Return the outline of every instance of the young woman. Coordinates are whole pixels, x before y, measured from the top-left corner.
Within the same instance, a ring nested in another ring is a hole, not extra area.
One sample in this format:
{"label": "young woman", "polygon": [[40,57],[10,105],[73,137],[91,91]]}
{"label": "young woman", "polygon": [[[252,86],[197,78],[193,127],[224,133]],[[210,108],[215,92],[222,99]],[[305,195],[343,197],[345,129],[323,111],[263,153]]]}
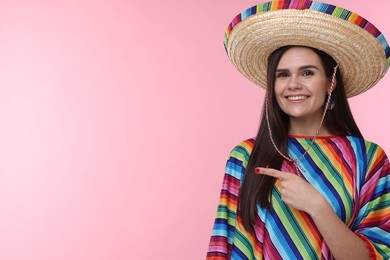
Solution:
{"label": "young woman", "polygon": [[346,98],[362,93],[373,86],[386,73],[389,62],[390,49],[382,34],[365,19],[344,9],[330,5],[305,0],[268,2],[246,10],[233,20],[225,37],[225,45],[229,58],[241,73],[254,82],[267,90],[261,123],[256,138],[244,141],[233,149],[228,160],[216,218],[206,259],[388,259],[390,254],[390,163],[384,152],[377,144],[364,140],[354,120]]}

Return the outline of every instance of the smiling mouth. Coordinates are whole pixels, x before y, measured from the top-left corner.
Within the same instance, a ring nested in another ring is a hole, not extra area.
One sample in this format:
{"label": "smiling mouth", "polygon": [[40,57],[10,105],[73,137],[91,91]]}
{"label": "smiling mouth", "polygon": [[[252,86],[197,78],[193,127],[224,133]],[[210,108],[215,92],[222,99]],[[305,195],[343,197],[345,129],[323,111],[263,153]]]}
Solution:
{"label": "smiling mouth", "polygon": [[308,98],[308,96],[301,95],[299,96],[287,96],[287,99],[291,101],[293,101],[304,100]]}

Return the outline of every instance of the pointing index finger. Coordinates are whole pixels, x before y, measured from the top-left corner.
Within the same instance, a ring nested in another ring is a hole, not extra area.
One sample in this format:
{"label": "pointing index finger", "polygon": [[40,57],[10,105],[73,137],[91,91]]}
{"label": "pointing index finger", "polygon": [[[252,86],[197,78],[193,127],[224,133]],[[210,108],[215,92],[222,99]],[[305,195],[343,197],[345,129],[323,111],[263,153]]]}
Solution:
{"label": "pointing index finger", "polygon": [[273,177],[280,179],[284,176],[283,175],[281,172],[271,168],[256,167],[255,169],[255,173],[260,174],[261,174]]}

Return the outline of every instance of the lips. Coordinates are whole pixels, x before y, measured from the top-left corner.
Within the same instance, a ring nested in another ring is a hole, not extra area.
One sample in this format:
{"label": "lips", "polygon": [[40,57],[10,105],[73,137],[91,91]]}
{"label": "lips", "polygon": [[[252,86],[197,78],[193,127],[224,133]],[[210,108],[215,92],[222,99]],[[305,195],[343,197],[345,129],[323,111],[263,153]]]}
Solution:
{"label": "lips", "polygon": [[296,95],[292,96],[287,96],[286,98],[291,101],[298,101],[307,99],[309,96],[305,95]]}

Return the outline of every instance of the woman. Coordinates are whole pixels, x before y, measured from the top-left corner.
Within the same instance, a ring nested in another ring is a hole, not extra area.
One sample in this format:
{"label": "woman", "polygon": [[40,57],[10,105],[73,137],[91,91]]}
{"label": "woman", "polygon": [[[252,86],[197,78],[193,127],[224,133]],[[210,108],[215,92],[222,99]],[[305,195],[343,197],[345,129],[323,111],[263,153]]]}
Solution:
{"label": "woman", "polygon": [[228,160],[217,214],[206,259],[388,259],[390,254],[390,163],[384,152],[378,145],[364,140],[354,120],[346,99],[361,93],[374,86],[387,70],[390,52],[388,45],[382,34],[365,19],[342,8],[316,2],[300,0],[296,1],[279,1],[264,3],[243,12],[232,21],[225,36],[225,47],[229,57],[240,72],[259,86],[266,86],[267,91],[260,128],[255,139],[248,139],[234,148]]}

